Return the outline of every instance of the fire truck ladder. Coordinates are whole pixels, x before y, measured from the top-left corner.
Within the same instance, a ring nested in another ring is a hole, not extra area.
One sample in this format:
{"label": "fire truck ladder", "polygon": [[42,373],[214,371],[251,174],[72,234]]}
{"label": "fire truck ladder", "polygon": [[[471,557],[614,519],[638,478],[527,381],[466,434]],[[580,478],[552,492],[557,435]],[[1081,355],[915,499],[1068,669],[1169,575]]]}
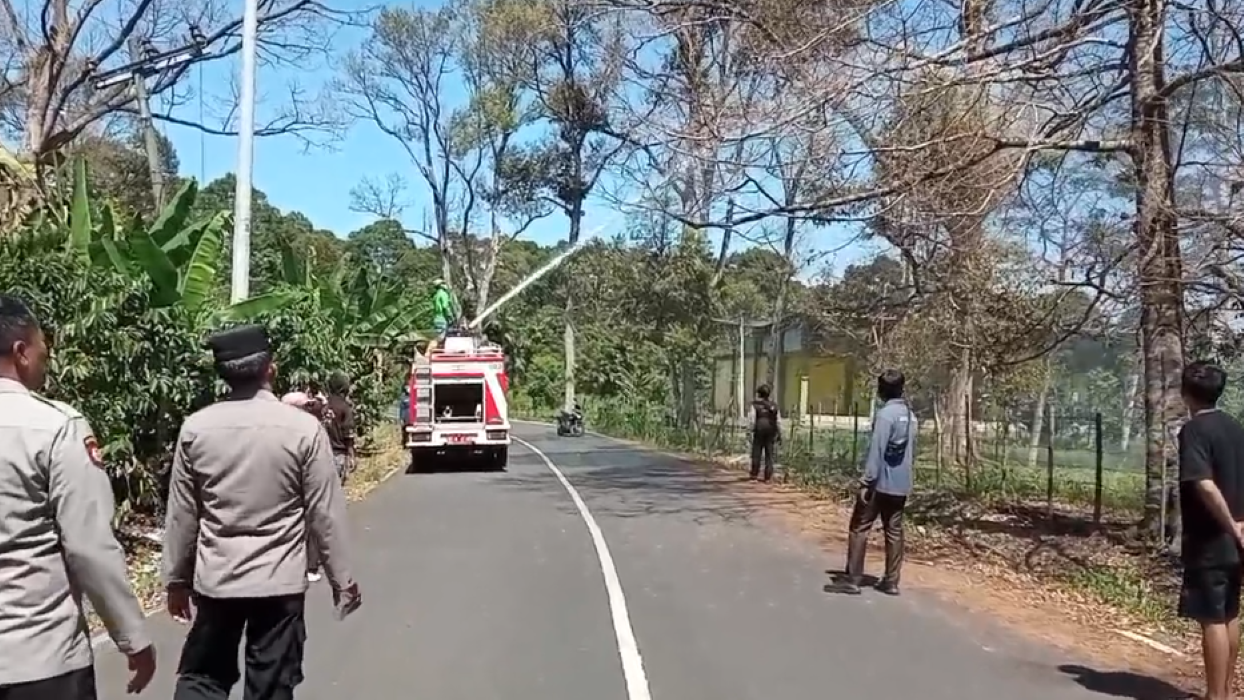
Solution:
{"label": "fire truck ladder", "polygon": [[413,395],[411,399],[414,412],[414,425],[430,425],[433,421],[432,376],[432,367],[428,364],[421,363],[414,366],[414,378]]}

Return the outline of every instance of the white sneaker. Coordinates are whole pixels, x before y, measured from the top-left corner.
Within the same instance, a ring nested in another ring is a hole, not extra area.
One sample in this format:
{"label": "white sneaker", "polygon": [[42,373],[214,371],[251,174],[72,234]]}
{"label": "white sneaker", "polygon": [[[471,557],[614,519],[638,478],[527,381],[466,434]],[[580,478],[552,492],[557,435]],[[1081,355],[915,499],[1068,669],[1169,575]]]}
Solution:
{"label": "white sneaker", "polygon": [[318,572],[307,572],[307,580],[312,583],[320,581],[322,578],[322,573]]}

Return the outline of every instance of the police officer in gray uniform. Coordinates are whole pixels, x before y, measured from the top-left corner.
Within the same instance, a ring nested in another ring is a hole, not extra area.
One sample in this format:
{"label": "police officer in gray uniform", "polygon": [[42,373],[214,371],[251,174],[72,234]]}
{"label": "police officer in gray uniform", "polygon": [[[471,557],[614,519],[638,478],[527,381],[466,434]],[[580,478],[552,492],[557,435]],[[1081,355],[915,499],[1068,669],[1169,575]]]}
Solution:
{"label": "police officer in gray uniform", "polygon": [[155,672],[155,653],[145,631],[144,614],[129,584],[124,554],[112,531],[114,500],[95,437],[85,419],[69,405],[36,395],[45,378],[48,347],[38,320],[21,300],[0,294],[0,700],[95,700],[96,694],[92,646],[81,597],[84,592],[119,650],[128,656],[132,675],[129,692],[142,692]]}
{"label": "police officer in gray uniform", "polygon": [[245,326],[214,335],[208,340],[219,376],[230,386],[227,398],[188,417],[180,431],[172,464],[163,557],[168,609],[173,618],[192,623],[179,662],[175,700],[226,699],[239,679],[238,648],[245,633],[245,700],[289,700],[300,681],[306,635],[304,618],[309,546],[317,546],[337,604],[357,606],[360,598],[347,564],[346,504],[324,428],[314,416],[281,402],[270,390],[275,371],[268,335],[261,326]]}

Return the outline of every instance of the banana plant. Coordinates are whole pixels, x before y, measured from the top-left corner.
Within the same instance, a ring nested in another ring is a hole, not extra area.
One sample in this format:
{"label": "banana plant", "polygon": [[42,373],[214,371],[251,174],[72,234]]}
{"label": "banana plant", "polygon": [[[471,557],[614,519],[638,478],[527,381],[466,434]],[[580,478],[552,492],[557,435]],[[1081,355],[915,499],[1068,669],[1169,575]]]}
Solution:
{"label": "banana plant", "polygon": [[230,309],[229,318],[249,317],[310,297],[315,300],[315,306],[327,314],[338,336],[366,346],[382,348],[398,342],[412,342],[421,338],[417,330],[418,321],[431,316],[430,302],[421,304],[413,301],[399,285],[381,281],[367,266],[359,266],[350,258],[343,258],[331,273],[321,276],[314,273],[314,259],[296,251],[287,240],[280,244],[282,271],[281,287],[265,296],[239,303]]}
{"label": "banana plant", "polygon": [[[151,291],[150,305],[155,309],[180,307],[193,316],[198,316],[212,309],[212,295],[219,272],[218,265],[224,246],[224,236],[231,220],[228,212],[219,212],[194,222],[189,219],[199,191],[194,180],[185,183],[159,214],[153,224],[147,227],[138,216],[122,226],[118,224],[112,208],[106,204],[99,208],[98,221],[93,218],[93,208],[87,186],[87,168],[84,159],[75,162],[73,194],[69,214],[69,248],[94,265],[112,268],[131,279],[148,281]],[[252,314],[277,305],[280,300],[255,298],[249,308]]]}

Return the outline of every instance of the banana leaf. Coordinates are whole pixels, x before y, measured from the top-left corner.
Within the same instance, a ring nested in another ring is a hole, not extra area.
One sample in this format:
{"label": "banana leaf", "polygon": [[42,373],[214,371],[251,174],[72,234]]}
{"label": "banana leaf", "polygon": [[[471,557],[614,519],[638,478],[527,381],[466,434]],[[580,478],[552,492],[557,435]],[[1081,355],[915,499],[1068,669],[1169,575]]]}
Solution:
{"label": "banana leaf", "polygon": [[216,283],[218,270],[216,266],[223,249],[223,232],[227,218],[223,212],[215,215],[204,225],[200,227],[197,244],[189,260],[185,265],[178,290],[182,305],[192,314],[196,314],[209,302]]}
{"label": "banana leaf", "polygon": [[93,236],[93,226],[91,218],[90,203],[87,181],[87,166],[84,159],[78,158],[74,164],[74,180],[70,218],[70,235],[68,243],[70,249],[77,252],[83,259],[89,259],[89,249]]}
{"label": "banana leaf", "polygon": [[197,181],[189,179],[162,210],[149,232],[150,239],[164,252],[176,247],[192,247],[192,243],[181,235],[186,232],[188,220],[198,193]]}
{"label": "banana leaf", "polygon": [[249,321],[254,320],[266,314],[283,309],[303,296],[303,292],[299,290],[286,288],[272,291],[233,304],[220,310],[216,315],[219,321]]}
{"label": "banana leaf", "polygon": [[178,271],[166,255],[147,232],[139,230],[132,230],[128,239],[129,251],[138,268],[144,272],[150,281],[152,289],[151,305],[158,308],[176,305],[180,300],[180,283]]}

